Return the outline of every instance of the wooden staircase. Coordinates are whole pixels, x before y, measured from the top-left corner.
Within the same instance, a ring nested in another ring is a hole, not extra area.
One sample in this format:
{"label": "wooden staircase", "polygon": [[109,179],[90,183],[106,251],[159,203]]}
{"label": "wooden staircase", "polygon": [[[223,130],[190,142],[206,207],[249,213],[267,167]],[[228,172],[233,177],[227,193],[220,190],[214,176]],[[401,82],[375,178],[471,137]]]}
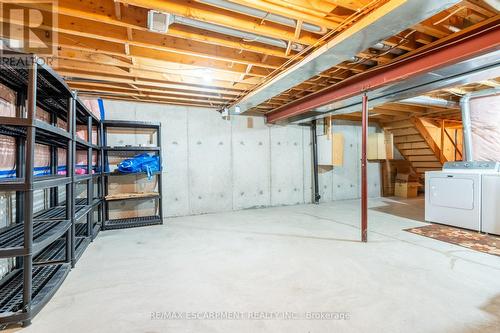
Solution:
{"label": "wooden staircase", "polygon": [[393,121],[382,124],[383,129],[388,132],[393,133],[395,145],[403,157],[411,163],[412,167],[422,180],[426,171],[441,170],[443,165],[447,160],[440,147],[435,141],[427,129],[419,118],[414,117],[406,120]]}

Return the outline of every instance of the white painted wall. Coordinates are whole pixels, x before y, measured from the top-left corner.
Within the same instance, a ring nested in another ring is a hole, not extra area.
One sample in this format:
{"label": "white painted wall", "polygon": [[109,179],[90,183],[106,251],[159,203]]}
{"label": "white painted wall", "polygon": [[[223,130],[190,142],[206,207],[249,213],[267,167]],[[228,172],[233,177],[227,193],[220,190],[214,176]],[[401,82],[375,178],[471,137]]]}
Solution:
{"label": "white painted wall", "polygon": [[[310,128],[301,126],[288,126],[266,125],[262,117],[253,117],[253,128],[247,128],[247,116],[234,116],[229,120],[223,120],[220,114],[210,109],[115,101],[104,101],[106,119],[116,119],[150,121],[160,121],[162,125],[162,139],[164,162],[163,168],[164,216],[177,216],[235,210],[259,207],[310,203],[312,199],[311,152]],[[342,123],[334,124],[333,131],[343,131],[345,138],[344,166],[320,174],[320,188],[323,201],[358,198],[360,191],[359,166],[360,150],[360,129],[357,123]],[[380,190],[379,171],[377,163],[369,166],[371,182],[369,188],[371,196],[379,196]]]}

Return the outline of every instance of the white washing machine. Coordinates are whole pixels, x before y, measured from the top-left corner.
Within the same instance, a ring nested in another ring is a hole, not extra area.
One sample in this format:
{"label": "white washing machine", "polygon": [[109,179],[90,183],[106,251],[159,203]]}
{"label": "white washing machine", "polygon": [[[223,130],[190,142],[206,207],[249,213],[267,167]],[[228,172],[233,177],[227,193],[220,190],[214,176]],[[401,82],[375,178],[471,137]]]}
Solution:
{"label": "white washing machine", "polygon": [[426,221],[439,223],[477,231],[482,230],[483,200],[483,192],[482,188],[484,176],[500,176],[500,164],[497,162],[446,162],[442,171],[436,171],[426,172],[425,180],[426,184],[425,207],[425,217]]}
{"label": "white washing machine", "polygon": [[487,233],[491,234],[500,235],[500,173],[497,175],[483,175],[482,180],[482,224],[481,231]]}

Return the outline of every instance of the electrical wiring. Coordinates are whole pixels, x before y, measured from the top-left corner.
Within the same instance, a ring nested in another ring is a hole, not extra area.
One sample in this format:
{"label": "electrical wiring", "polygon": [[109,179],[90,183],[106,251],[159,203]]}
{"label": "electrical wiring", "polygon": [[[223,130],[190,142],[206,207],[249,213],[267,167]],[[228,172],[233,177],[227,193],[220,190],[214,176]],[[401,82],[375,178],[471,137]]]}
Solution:
{"label": "electrical wiring", "polygon": [[303,56],[309,53],[315,49],[319,46],[324,44],[329,38],[338,33],[346,28],[355,21],[374,9],[381,3],[386,2],[386,0],[373,0],[364,6],[354,13],[348,17],[335,29],[331,30],[324,35],[313,44],[305,48],[301,51],[296,54],[280,66],[272,71],[263,81],[249,89],[243,91],[231,102],[224,105],[223,107],[227,107],[228,105],[236,103],[240,99],[244,96],[253,91],[261,87],[276,75],[281,72],[285,69],[303,58]]}

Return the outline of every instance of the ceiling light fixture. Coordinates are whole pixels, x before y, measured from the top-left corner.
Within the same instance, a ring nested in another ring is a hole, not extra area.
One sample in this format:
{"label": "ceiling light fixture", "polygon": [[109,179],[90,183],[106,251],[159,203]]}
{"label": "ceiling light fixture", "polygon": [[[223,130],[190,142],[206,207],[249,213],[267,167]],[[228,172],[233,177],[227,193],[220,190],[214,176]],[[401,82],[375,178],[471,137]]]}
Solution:
{"label": "ceiling light fixture", "polygon": [[213,79],[213,74],[212,70],[208,69],[198,69],[200,70],[196,70],[194,74],[195,76],[200,78],[206,83],[212,83]]}

